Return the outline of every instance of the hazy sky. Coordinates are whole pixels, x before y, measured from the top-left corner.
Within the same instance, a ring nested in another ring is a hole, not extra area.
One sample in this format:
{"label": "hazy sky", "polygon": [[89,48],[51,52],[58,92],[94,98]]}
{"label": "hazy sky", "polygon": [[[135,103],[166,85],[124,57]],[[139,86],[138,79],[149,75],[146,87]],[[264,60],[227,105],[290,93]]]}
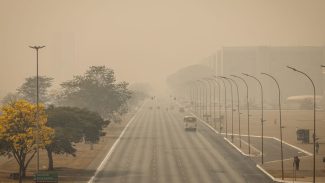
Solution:
{"label": "hazy sky", "polygon": [[325,0],[50,0],[0,0],[0,93],[11,91],[15,90],[23,81],[27,77],[35,74],[35,53],[27,45],[47,45],[40,53],[40,74],[54,77],[57,84],[85,71],[91,65],[105,65],[115,70],[118,80],[124,80],[131,82],[163,83],[166,76],[180,68],[197,62],[211,54],[220,46],[233,46],[256,45],[272,46],[277,45],[325,45]]}

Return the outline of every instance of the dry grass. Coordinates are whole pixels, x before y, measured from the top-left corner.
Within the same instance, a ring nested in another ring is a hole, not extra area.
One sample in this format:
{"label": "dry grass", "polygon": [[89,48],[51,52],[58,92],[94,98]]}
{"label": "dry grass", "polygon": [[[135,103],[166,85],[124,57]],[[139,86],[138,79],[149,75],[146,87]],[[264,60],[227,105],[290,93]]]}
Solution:
{"label": "dry grass", "polygon": [[[107,135],[101,139],[99,143],[94,145],[91,151],[90,144],[86,144],[80,143],[76,145],[77,151],[77,156],[75,157],[63,155],[53,155],[55,171],[59,172],[59,182],[70,183],[78,183],[89,180],[93,174],[99,163],[103,157],[118,137],[124,128],[128,121],[132,115],[130,114],[123,118],[125,119],[119,124],[115,123],[111,123],[105,130]],[[14,172],[18,172],[18,167],[16,162],[13,158],[9,159],[2,157],[0,159],[0,183],[13,183],[18,181],[16,180],[9,179],[9,174]],[[30,164],[27,171],[27,176],[24,181],[24,183],[33,183],[32,176],[36,169],[36,158],[34,158]],[[46,151],[42,150],[40,153],[40,166],[41,170],[46,170],[48,161]]]}

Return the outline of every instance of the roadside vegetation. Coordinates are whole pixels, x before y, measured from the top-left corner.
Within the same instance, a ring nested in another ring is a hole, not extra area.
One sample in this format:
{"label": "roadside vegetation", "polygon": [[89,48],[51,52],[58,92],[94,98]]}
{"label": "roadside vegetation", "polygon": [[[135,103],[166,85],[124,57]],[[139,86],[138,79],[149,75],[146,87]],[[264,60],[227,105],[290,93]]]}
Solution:
{"label": "roadside vegetation", "polygon": [[37,121],[39,126],[39,148],[46,150],[48,157],[48,170],[54,170],[53,154],[63,154],[76,156],[76,143],[89,143],[91,147],[99,141],[102,136],[106,135],[103,131],[106,126],[111,122],[118,122],[122,116],[130,109],[148,96],[148,86],[146,90],[141,89],[144,84],[134,84],[130,88],[128,82],[117,82],[113,70],[104,66],[92,66],[82,75],[73,76],[73,79],[61,83],[61,88],[55,90],[51,89],[54,79],[46,76],[39,76],[39,111],[37,120],[36,99],[36,77],[28,77],[22,85],[13,93],[8,93],[2,100],[2,104],[0,108],[0,156],[5,156],[9,158],[15,158],[19,166],[19,173],[20,181],[24,176],[29,163],[35,156],[37,152]]}

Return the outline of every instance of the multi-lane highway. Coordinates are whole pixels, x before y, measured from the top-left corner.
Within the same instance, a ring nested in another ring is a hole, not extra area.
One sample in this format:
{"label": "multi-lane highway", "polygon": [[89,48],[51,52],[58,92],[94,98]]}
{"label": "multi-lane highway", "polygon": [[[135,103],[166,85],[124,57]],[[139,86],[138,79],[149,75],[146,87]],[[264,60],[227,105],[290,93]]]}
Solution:
{"label": "multi-lane highway", "polygon": [[[102,170],[96,175],[95,182],[108,183],[124,183],[128,182],[133,183],[152,183],[156,182],[167,183],[178,182],[207,183],[211,182],[234,183],[248,182],[251,183],[272,182],[269,178],[256,168],[256,164],[250,159],[241,155],[223,139],[223,136],[214,133],[204,125],[200,124],[196,132],[184,131],[183,117],[187,113],[181,113],[176,109],[166,111],[168,105],[161,102],[149,101],[143,107],[136,115],[134,119],[125,132]],[[149,109],[152,105],[153,109]]]}

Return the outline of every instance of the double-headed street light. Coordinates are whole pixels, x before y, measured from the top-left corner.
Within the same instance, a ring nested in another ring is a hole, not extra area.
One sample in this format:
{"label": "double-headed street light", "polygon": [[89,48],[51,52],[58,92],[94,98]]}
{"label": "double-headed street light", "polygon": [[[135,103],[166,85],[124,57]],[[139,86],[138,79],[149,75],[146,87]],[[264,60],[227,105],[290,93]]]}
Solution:
{"label": "double-headed street light", "polygon": [[262,165],[264,162],[264,120],[265,122],[264,118],[264,114],[263,101],[263,87],[259,79],[258,79],[254,76],[244,73],[241,73],[244,75],[252,78],[256,80],[259,84],[261,91],[261,139],[262,137],[261,144],[262,142],[261,147],[262,153],[261,160]]}
{"label": "double-headed street light", "polygon": [[38,73],[39,69],[38,64],[38,57],[39,49],[41,49],[45,47],[46,46],[28,46],[31,48],[36,50],[36,82],[36,103],[37,107],[36,116],[36,126],[37,132],[36,136],[37,160],[37,172],[39,172],[39,77]]}
{"label": "double-headed street light", "polygon": [[[288,66],[286,67],[294,71],[302,74],[306,76],[310,81],[313,87],[313,92],[314,96],[313,100],[314,104],[313,109],[314,117],[313,115],[314,121],[313,128],[314,126],[313,132],[314,130],[313,135],[313,182],[315,183],[315,173],[316,169],[315,162],[315,153],[316,145],[315,147],[316,135],[316,91],[315,86],[313,81],[306,73],[296,69],[296,68]],[[321,66],[321,67],[325,67],[325,66]]]}
{"label": "double-headed street light", "polygon": [[282,176],[282,180],[284,180],[284,170],[283,166],[284,168],[283,159],[283,150],[282,133],[282,123],[281,106],[281,96],[280,87],[277,80],[271,75],[266,73],[262,73],[260,74],[265,75],[269,77],[274,80],[278,88],[278,98],[279,112],[280,128],[280,140],[281,156],[281,168]]}

